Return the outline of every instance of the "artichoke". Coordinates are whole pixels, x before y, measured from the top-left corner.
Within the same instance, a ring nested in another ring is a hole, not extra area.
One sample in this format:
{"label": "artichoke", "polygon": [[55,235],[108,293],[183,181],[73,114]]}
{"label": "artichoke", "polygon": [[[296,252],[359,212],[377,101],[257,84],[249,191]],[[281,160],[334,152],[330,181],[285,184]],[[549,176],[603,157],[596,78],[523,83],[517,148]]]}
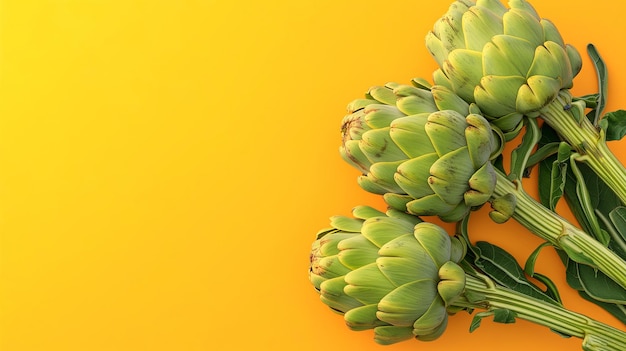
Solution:
{"label": "artichoke", "polygon": [[309,277],[315,288],[319,291],[321,300],[332,309],[344,315],[347,326],[353,330],[374,329],[375,341],[381,344],[389,344],[412,338],[423,340],[434,340],[444,332],[448,318],[448,308],[463,292],[465,284],[465,271],[457,264],[465,254],[465,247],[460,239],[448,235],[445,230],[434,224],[423,222],[417,217],[391,210],[386,214],[365,206],[354,208],[354,218],[336,216],[331,219],[332,228],[320,232],[312,246]]}
{"label": "artichoke", "polygon": [[530,4],[523,0],[510,0],[508,9],[497,0],[463,0],[453,2],[446,14],[438,20],[426,37],[426,46],[440,67],[433,75],[435,84],[442,85],[452,90],[465,100],[476,104],[487,118],[504,132],[508,139],[515,137],[522,127],[522,116],[537,117],[541,111],[559,96],[559,92],[573,87],[573,79],[582,68],[582,60],[577,50],[564,42],[556,26],[548,20],[541,18]]}
{"label": "artichoke", "polygon": [[444,86],[434,86],[429,89],[416,82],[412,86],[393,83],[370,89],[364,99],[355,100],[348,105],[348,113],[342,120],[342,144],[339,151],[343,159],[363,173],[358,180],[361,187],[370,192],[383,195],[387,203],[395,209],[417,215],[436,215],[446,221],[457,221],[464,217],[471,209],[479,207],[490,199],[496,185],[496,173],[490,161],[500,153],[503,144],[498,129],[492,127],[475,106],[468,104]]}
{"label": "artichoke", "polygon": [[446,329],[449,316],[464,309],[470,313],[477,308],[486,311],[475,315],[474,322],[485,316],[494,315],[494,321],[510,323],[510,318],[498,319],[496,315],[512,316],[545,326],[564,335],[582,338],[585,350],[610,351],[626,349],[626,333],[566,309],[556,303],[536,298],[503,286],[479,271],[465,256],[467,247],[463,238],[449,236],[444,229],[432,223],[424,222],[418,217],[390,209],[385,213],[366,206],[358,206],[353,211],[353,217],[335,216],[331,218],[331,228],[320,231],[311,248],[309,272],[310,281],[319,293],[321,301],[333,310],[342,314],[347,326],[354,331],[373,330],[375,342],[385,345],[411,339],[430,341],[437,339]]}

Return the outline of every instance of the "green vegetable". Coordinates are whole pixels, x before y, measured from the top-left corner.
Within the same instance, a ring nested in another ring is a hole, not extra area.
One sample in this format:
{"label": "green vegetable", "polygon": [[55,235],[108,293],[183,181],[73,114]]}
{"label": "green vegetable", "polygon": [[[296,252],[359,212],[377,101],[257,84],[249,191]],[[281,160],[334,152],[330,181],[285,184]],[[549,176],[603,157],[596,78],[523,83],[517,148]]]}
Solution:
{"label": "green vegetable", "polygon": [[[556,286],[548,277],[535,271],[535,263],[543,247],[555,246],[566,268],[567,282],[587,300],[592,301],[626,323],[626,169],[609,150],[605,141],[621,139],[626,133],[626,111],[603,113],[606,102],[608,69],[593,45],[586,47],[598,74],[599,93],[574,98],[569,90],[583,63],[578,52],[564,41],[554,24],[540,17],[528,1],[511,0],[508,7],[495,0],[456,0],[427,36],[425,44],[439,66],[433,75],[435,85],[415,78],[410,85],[391,83],[369,89],[364,98],[352,101],[342,122],[341,157],[362,173],[357,182],[366,191],[382,195],[389,208],[385,213],[363,206],[354,209],[354,218],[338,216],[331,219],[331,228],[319,232],[311,250],[310,278],[325,305],[342,314],[351,330],[373,329],[377,343],[389,344],[408,339],[434,340],[444,333],[449,316],[460,311],[477,311],[469,331],[475,330],[487,315],[497,322],[510,323],[519,318],[543,325],[565,336],[581,337],[583,350],[625,350],[625,333],[563,308]],[[471,245],[466,225],[472,213],[489,201],[491,219],[500,224],[512,218],[546,241],[532,253],[523,270],[509,253],[485,241]],[[533,165],[539,165],[540,202],[522,189],[522,177],[529,176]],[[447,222],[458,222],[458,233],[453,238],[435,224],[424,222],[419,216],[437,216]],[[578,228],[554,212],[563,195],[584,230]],[[508,170],[504,170],[505,144],[520,137],[522,142],[511,152]],[[544,289],[534,284],[528,277],[543,283]]]}
{"label": "green vegetable", "polygon": [[[523,116],[540,117],[580,154],[577,160],[588,164],[616,193],[626,205],[626,170],[606,146],[606,124],[597,115],[592,122],[584,116],[584,104],[574,103],[569,88],[573,87],[573,79],[581,68],[582,63],[580,55],[572,46],[565,44],[557,28],[550,21],[541,18],[528,2],[521,0],[510,0],[508,9],[497,0],[480,0],[476,1],[455,1],[426,37],[426,45],[440,67],[433,75],[435,84],[447,87],[469,102],[476,103],[487,119],[502,129],[508,140],[516,136],[523,126]],[[601,61],[596,51],[592,49],[590,53],[596,63]],[[597,102],[602,106],[606,96],[601,95]],[[604,77],[606,67],[602,67]]]}
{"label": "green vegetable", "polygon": [[[383,87],[369,89],[365,99],[356,100],[348,106],[348,115],[344,117],[342,125],[343,141],[339,151],[343,158],[363,173],[358,182],[367,191],[384,195],[385,200],[392,208],[419,216],[436,215],[447,221],[458,221],[468,214],[470,210],[493,199],[491,218],[500,223],[512,217],[538,236],[565,251],[572,260],[598,269],[622,286],[626,288],[626,262],[595,239],[543,206],[527,194],[518,182],[513,182],[501,171],[492,166],[489,160],[501,150],[493,137],[497,129],[491,129],[485,119],[476,113],[462,114],[475,110],[473,105],[463,105],[445,88],[433,86],[429,96],[427,89],[391,83]],[[442,106],[453,106],[457,109],[405,115],[410,112],[431,109],[438,104]],[[414,99],[411,110],[405,107],[405,100]],[[419,95],[419,100],[412,97]]]}
{"label": "green vegetable", "polygon": [[353,210],[354,218],[338,216],[331,218],[331,228],[320,231],[312,246],[309,276],[322,301],[332,309],[343,315],[348,327],[358,331],[373,329],[375,341],[381,344],[390,344],[413,338],[424,341],[434,340],[444,333],[449,316],[460,311],[482,310],[475,317],[470,330],[476,329],[484,317],[493,316],[495,322],[512,323],[517,317],[547,327],[564,335],[583,338],[583,350],[622,350],[626,348],[626,333],[566,309],[557,302],[536,298],[503,286],[480,272],[471,262],[464,259],[467,248],[464,239],[450,236],[440,227],[394,210],[383,213],[363,205]]}
{"label": "green vegetable", "polygon": [[435,86],[430,90],[390,83],[387,87],[373,87],[367,94],[369,98],[357,100],[349,105],[349,114],[343,119],[342,126],[343,142],[340,151],[344,159],[365,174],[359,178],[359,183],[364,189],[374,193],[384,194],[389,204],[397,209],[423,215],[437,215],[448,221],[457,221],[466,216],[472,207],[480,206],[491,198],[496,182],[496,171],[489,161],[500,152],[501,141],[496,138],[488,122],[480,114],[469,113],[470,106],[445,88]]}
{"label": "green vegetable", "polygon": [[556,27],[550,21],[540,18],[531,5],[524,1],[509,1],[509,10],[497,0],[456,1],[428,34],[426,40],[427,47],[440,67],[434,74],[435,84],[443,85],[453,90],[468,102],[475,102],[487,117],[512,137],[521,129],[522,115],[537,116],[544,107],[558,96],[560,90],[572,87],[574,77],[580,70],[582,63],[581,57],[573,47],[564,43]]}

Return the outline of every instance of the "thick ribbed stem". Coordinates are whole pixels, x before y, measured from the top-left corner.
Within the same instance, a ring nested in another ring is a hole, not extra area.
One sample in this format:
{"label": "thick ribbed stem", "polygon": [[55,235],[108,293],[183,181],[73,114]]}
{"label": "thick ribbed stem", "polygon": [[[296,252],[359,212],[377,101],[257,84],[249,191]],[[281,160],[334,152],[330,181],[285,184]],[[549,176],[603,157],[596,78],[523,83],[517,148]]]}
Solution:
{"label": "thick ribbed stem", "polygon": [[562,217],[542,205],[526,193],[519,184],[511,181],[502,173],[498,170],[496,187],[493,196],[495,198],[509,194],[515,195],[516,205],[512,217],[534,234],[549,242],[555,246],[565,251],[572,260],[595,267],[626,289],[626,262],[614,252],[609,249],[585,232],[575,226]]}
{"label": "thick ribbed stem", "polygon": [[573,116],[568,107],[566,102],[556,99],[542,111],[541,116],[545,122],[557,132],[557,134],[582,156],[581,160],[583,160],[617,195],[621,199],[622,203],[626,205],[626,170],[622,164],[609,149],[598,130],[591,122],[588,118],[582,117],[579,121]]}
{"label": "thick ribbed stem", "polygon": [[492,311],[500,309],[504,309],[514,312],[516,317],[544,326],[564,334],[583,339],[583,349],[590,351],[617,351],[626,350],[626,333],[622,331],[575,312],[566,309],[558,305],[536,299],[506,288],[492,284],[487,284],[482,280],[466,273],[466,296],[476,296],[481,298],[477,301],[472,301],[462,298],[452,303],[460,307],[467,307]]}

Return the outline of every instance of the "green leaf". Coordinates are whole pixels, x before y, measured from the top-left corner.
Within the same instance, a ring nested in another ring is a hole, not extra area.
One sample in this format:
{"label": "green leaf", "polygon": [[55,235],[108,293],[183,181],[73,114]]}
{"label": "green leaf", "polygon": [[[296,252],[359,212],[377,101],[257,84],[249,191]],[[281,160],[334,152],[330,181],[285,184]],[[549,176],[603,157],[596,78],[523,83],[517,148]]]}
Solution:
{"label": "green leaf", "polygon": [[564,262],[566,266],[566,280],[569,286],[576,290],[580,291],[584,291],[584,287],[580,279],[578,271],[578,263],[574,262],[575,261],[569,259],[565,252],[561,250],[557,251]]}
{"label": "green leaf", "polygon": [[626,239],[626,235],[625,237],[626,229],[626,207],[620,206],[612,210],[609,214],[609,216],[616,229],[619,231],[625,241]]}
{"label": "green leaf", "polygon": [[578,166],[574,157],[573,156],[570,163],[572,172],[574,174],[576,187],[575,192],[581,209],[583,214],[586,218],[588,227],[587,233],[595,237],[599,242],[608,247],[610,238],[607,232],[601,228],[597,217],[595,213],[595,209],[592,202],[591,194],[586,185],[585,177]]}
{"label": "green leaf", "polygon": [[494,315],[494,319],[493,317],[494,322],[507,324],[511,323],[515,323],[516,312],[506,309],[495,309],[494,311],[493,309]]}
{"label": "green leaf", "polygon": [[[609,213],[609,217],[612,225],[607,224],[607,230],[611,236],[612,242],[611,240],[612,245],[611,246],[614,252],[618,253],[621,257],[626,257],[626,207],[622,206],[617,207]],[[601,218],[604,218],[600,212]]]}
{"label": "green leaf", "polygon": [[520,180],[523,175],[524,175],[528,160],[533,150],[541,138],[541,134],[536,118],[529,118],[525,117],[524,123],[526,130],[519,146],[512,151],[511,156],[511,163],[509,177],[512,180]]}
{"label": "green leaf", "polygon": [[[551,191],[553,162],[557,159],[556,153],[544,158],[538,165],[538,184],[539,200],[542,205],[550,209],[551,197],[552,193]],[[542,128],[541,138],[539,143],[540,151],[543,146],[558,144],[559,146],[561,142],[556,132],[545,123]]]}
{"label": "green leaf", "polygon": [[558,291],[558,287],[557,286],[549,277],[539,273],[535,273],[531,276],[536,279],[546,286],[546,290],[545,293],[552,298],[552,299],[560,304],[562,304],[562,300]]}
{"label": "green leaf", "polygon": [[547,241],[536,248],[531,254],[527,260],[525,264],[524,271],[526,274],[532,277],[535,272],[534,267],[535,267],[536,261],[542,249],[549,246],[553,245]]}
{"label": "green leaf", "polygon": [[587,294],[583,291],[579,291],[579,295],[586,300],[594,303],[598,305],[603,308],[623,323],[626,324],[626,306],[621,304],[617,304],[605,303],[597,300]]}
{"label": "green leaf", "polygon": [[546,242],[536,248],[531,254],[527,260],[524,267],[524,271],[527,275],[536,279],[546,286],[546,290],[545,293],[560,304],[562,304],[562,301],[556,285],[550,278],[544,275],[535,272],[535,265],[539,255],[542,250],[547,247],[553,247],[552,243]]}
{"label": "green leaf", "polygon": [[596,70],[599,88],[597,107],[595,109],[595,117],[593,123],[597,126],[607,101],[608,79],[608,71],[606,66],[599,53],[593,44],[589,44],[587,47],[587,51],[593,63]]}
{"label": "green leaf", "polygon": [[538,148],[528,159],[526,166],[527,167],[524,173],[524,177],[530,177],[531,169],[545,159],[557,153],[559,148],[560,143],[556,142],[553,142]]}
{"label": "green leaf", "polygon": [[620,285],[616,283],[603,273],[589,266],[579,264],[577,266],[579,279],[585,292],[590,296],[599,301],[617,304],[626,304],[626,291]]}
{"label": "green leaf", "polygon": [[[549,186],[549,197],[545,199],[547,207],[554,211],[564,192],[564,187],[566,180],[568,166],[565,161],[569,159],[572,153],[571,147],[565,142],[559,143],[556,155],[556,159],[552,158],[553,160],[550,173]],[[552,145],[555,143],[551,143],[547,145]]]}
{"label": "green leaf", "polygon": [[473,318],[470,325],[469,331],[470,333],[474,331],[478,328],[480,327],[483,318],[489,317],[489,316],[493,315],[493,312],[489,311],[484,311],[486,312],[481,312],[476,314]]}
{"label": "green leaf", "polygon": [[499,284],[516,291],[552,303],[558,304],[559,303],[534,284],[526,277],[524,272],[513,256],[501,248],[488,242],[480,241],[475,244],[475,250],[479,256],[475,258],[475,265],[479,268],[487,275]]}
{"label": "green leaf", "polygon": [[567,163],[563,163],[555,160],[552,165],[550,187],[550,195],[548,204],[548,208],[554,211],[558,202],[561,198],[564,192],[565,183],[567,178]]}
{"label": "green leaf", "polygon": [[[600,300],[596,297],[593,297],[586,292],[583,282],[583,278],[586,280],[586,285],[593,285],[594,283],[590,278],[594,279],[595,275],[586,275],[582,277],[579,274],[579,268],[580,264],[568,259],[566,254],[559,250],[558,253],[567,266],[566,271],[566,280],[569,286],[578,291],[580,296],[604,309],[620,320],[622,323],[626,324],[626,307],[622,304],[616,304],[607,302]],[[624,290],[620,288],[619,290]]]}
{"label": "green leaf", "polygon": [[606,141],[621,140],[626,134],[626,110],[618,110],[616,111],[610,112],[605,115],[602,120],[605,124],[605,135]]}
{"label": "green leaf", "polygon": [[493,321],[497,323],[504,323],[506,324],[515,323],[517,314],[513,311],[503,308],[499,308],[488,311],[477,313],[473,318],[470,325],[469,331],[470,333],[474,331],[479,328],[483,319],[488,317],[493,316]]}
{"label": "green leaf", "polygon": [[595,93],[597,94],[590,94],[577,97],[575,97],[571,100],[576,101],[584,101],[587,108],[594,109],[598,106],[599,96],[599,94]]}

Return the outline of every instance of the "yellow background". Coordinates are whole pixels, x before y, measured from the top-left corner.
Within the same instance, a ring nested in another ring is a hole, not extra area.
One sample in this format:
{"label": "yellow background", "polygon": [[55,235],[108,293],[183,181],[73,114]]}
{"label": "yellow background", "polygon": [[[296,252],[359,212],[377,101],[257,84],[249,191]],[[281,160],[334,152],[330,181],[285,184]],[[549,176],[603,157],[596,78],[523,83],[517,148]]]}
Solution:
{"label": "yellow background", "polygon": [[[384,348],[373,343],[371,332],[348,332],[341,318],[321,304],[307,277],[309,247],[317,230],[327,226],[329,215],[348,214],[353,206],[364,204],[385,208],[378,197],[361,192],[354,181],[358,173],[338,158],[339,123],[348,101],[361,96],[369,86],[392,81],[404,83],[417,76],[428,78],[435,67],[422,42],[425,34],[451,1],[359,1],[93,0],[3,0],[0,11],[0,351],[201,350],[384,350],[580,350],[580,340],[563,338],[545,329],[525,322],[501,326],[486,320],[473,335],[467,331],[471,317],[463,313],[453,317],[445,336],[432,343],[407,342]],[[581,94],[596,92],[595,74],[584,51],[586,43],[596,43],[610,69],[610,109],[626,108],[626,82],[623,6],[612,1],[533,1],[540,14],[555,21],[567,41],[578,47],[586,61],[573,92]],[[474,216],[472,235],[474,239],[489,238],[524,259],[540,242],[515,223],[494,225],[482,210]],[[557,257],[549,250],[540,258],[540,271],[555,277],[567,306],[617,326],[617,322],[567,289]]]}

